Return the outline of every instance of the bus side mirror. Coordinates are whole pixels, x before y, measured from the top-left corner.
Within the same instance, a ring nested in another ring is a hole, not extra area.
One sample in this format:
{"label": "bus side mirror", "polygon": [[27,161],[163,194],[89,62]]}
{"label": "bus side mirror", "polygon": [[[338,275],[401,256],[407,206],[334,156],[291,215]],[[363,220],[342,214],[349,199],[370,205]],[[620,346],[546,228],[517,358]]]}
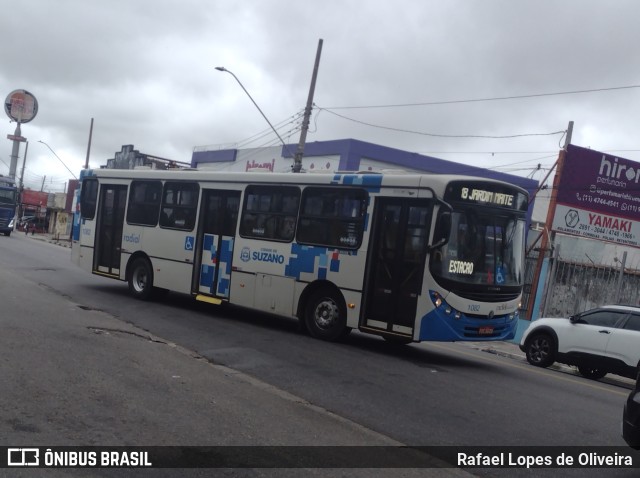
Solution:
{"label": "bus side mirror", "polygon": [[429,249],[432,250],[440,248],[447,244],[449,240],[451,232],[451,215],[450,211],[442,211],[439,215],[437,219],[434,236],[434,242],[430,245]]}

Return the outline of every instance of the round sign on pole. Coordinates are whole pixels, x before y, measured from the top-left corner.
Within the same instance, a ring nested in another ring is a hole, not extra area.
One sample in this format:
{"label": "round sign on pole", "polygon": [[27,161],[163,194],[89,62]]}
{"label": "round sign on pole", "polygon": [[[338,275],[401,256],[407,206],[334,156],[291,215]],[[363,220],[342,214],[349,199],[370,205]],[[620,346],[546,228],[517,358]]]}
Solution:
{"label": "round sign on pole", "polygon": [[26,123],[32,120],[36,116],[38,109],[38,104],[36,99],[32,94],[25,90],[14,90],[6,98],[4,106],[6,114],[14,121],[20,123]]}

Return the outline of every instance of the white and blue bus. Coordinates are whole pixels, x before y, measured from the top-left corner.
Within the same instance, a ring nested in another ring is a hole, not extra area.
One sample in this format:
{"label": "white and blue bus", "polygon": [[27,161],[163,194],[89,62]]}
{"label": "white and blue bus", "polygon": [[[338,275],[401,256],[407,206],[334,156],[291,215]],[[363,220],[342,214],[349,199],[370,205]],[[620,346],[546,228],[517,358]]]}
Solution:
{"label": "white and blue bus", "polygon": [[192,295],[195,299],[215,304],[228,303],[299,319],[308,333],[317,338],[334,341],[353,329],[379,335],[392,342],[504,340],[514,338],[524,277],[524,250],[528,194],[524,189],[504,182],[474,177],[420,174],[300,173],[230,173],[196,170],[127,170],[103,169],[83,171],[78,213],[74,223],[72,255],[76,264],[94,274],[127,282],[132,295],[141,299],[153,298],[155,292],[172,291]]}

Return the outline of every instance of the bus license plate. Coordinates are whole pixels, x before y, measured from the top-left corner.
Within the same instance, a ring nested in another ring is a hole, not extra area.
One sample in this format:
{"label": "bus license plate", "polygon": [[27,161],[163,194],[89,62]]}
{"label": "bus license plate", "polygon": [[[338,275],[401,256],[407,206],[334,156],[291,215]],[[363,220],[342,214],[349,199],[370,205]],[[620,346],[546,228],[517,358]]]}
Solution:
{"label": "bus license plate", "polygon": [[489,335],[493,334],[494,328],[492,327],[480,327],[478,332],[480,336],[481,335]]}

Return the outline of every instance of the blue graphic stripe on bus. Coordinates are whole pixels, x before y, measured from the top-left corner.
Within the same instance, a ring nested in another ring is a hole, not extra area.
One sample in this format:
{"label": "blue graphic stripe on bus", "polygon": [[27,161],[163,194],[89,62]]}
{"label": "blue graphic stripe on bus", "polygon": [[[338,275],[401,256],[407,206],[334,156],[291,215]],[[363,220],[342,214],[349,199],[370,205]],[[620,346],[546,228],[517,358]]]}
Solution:
{"label": "blue graphic stripe on bus", "polygon": [[211,266],[206,264],[201,265],[200,284],[200,292],[211,293],[211,287],[213,283],[213,279],[215,274],[215,266]]}
{"label": "blue graphic stripe on bus", "polygon": [[289,262],[285,268],[285,276],[293,277],[300,279],[302,273],[315,274],[316,278],[321,279],[326,279],[328,270],[332,272],[339,272],[340,268],[340,255],[337,250],[324,247],[306,246],[293,243],[291,247],[291,255]]}
{"label": "blue graphic stripe on bus", "polygon": [[[495,316],[492,320],[471,318],[463,315],[458,319],[446,314],[443,310],[435,309],[422,317],[420,327],[420,340],[434,341],[445,341],[474,340],[483,341],[488,339],[495,340],[509,340],[514,338],[516,330],[517,320],[510,321],[508,315],[502,316]],[[490,327],[493,329],[492,334],[480,334],[479,329]]]}
{"label": "blue graphic stripe on bus", "polygon": [[80,171],[79,180],[81,183],[83,179],[87,177],[91,177],[95,176],[95,172],[91,169],[83,169]]}
{"label": "blue graphic stripe on bus", "polygon": [[213,294],[213,282],[217,265],[215,259],[216,255],[217,237],[210,234],[205,234],[203,242],[202,259],[200,282],[200,291],[203,292]]}
{"label": "blue graphic stripe on bus", "polygon": [[358,174],[335,174],[332,184],[339,184],[363,186],[366,189],[371,192],[379,192],[380,190],[383,176],[379,174],[366,174],[362,175]]}
{"label": "blue graphic stripe on bus", "polygon": [[[74,241],[79,241],[81,233],[81,222],[80,205],[81,189],[77,188],[74,195],[75,197],[74,201],[76,205],[73,213],[72,236]],[[95,174],[93,170],[89,169],[84,169],[80,171],[79,181],[82,183],[83,179],[94,176]]]}
{"label": "blue graphic stripe on bus", "polygon": [[232,266],[232,258],[234,243],[234,237],[225,237],[223,236],[220,250],[219,269],[219,275],[217,287],[217,296],[229,297],[230,282],[230,278]]}

